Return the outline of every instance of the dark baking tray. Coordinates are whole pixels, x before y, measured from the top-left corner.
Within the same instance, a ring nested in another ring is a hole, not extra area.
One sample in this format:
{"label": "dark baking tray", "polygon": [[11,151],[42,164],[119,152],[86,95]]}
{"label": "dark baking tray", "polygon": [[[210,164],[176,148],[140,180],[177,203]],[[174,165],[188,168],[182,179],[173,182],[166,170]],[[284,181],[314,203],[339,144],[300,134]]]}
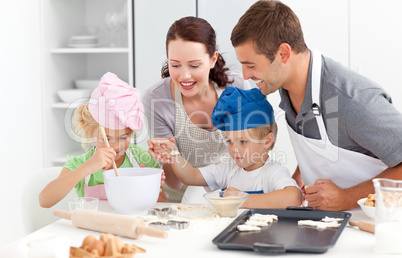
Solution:
{"label": "dark baking tray", "polygon": [[[240,250],[248,250],[260,253],[280,253],[291,252],[314,253],[325,253],[330,247],[334,246],[337,240],[352,215],[346,212],[335,212],[315,210],[296,210],[274,209],[251,209],[244,212],[240,215],[226,228],[211,241],[221,249]],[[278,220],[266,227],[262,227],[262,231],[240,232],[235,228],[240,224],[244,224],[247,219],[255,213],[266,214],[273,214],[278,216]],[[312,227],[297,225],[298,220],[320,220],[326,216],[336,218],[344,218],[340,227],[335,229],[319,229]]]}

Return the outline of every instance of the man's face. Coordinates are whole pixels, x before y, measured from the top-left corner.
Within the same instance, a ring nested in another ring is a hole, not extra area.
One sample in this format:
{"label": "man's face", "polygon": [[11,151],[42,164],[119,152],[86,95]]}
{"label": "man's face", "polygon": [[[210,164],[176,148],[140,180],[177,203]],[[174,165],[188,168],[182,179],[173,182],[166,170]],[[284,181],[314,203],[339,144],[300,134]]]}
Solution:
{"label": "man's face", "polygon": [[249,41],[245,43],[234,48],[238,59],[242,65],[243,76],[245,80],[251,79],[256,82],[256,84],[263,94],[267,95],[274,92],[282,86],[284,81],[284,72],[283,65],[277,56],[272,63],[266,56],[262,54],[258,54],[255,49],[254,45],[252,41]]}

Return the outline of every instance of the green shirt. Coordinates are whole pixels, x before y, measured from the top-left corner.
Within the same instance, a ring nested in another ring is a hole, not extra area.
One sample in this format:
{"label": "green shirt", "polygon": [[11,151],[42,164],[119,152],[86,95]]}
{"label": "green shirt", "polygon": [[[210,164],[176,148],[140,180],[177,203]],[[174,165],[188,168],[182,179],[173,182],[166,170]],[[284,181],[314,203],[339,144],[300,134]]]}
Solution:
{"label": "green shirt", "polygon": [[[138,164],[145,164],[146,167],[150,167],[159,168],[159,164],[152,157],[148,152],[146,148],[132,144],[130,144],[128,149],[130,150]],[[73,172],[74,170],[85,162],[93,155],[95,151],[95,147],[86,153],[82,155],[76,157],[72,156],[67,156],[67,161],[64,165],[65,168],[67,168]],[[101,168],[100,170],[90,176],[90,179],[87,186],[93,186],[105,183],[104,182],[103,177],[103,171]],[[84,197],[84,190],[85,178],[83,178],[75,187],[76,192],[79,197]],[[125,155],[124,163],[119,168],[124,168],[133,167],[127,155]]]}

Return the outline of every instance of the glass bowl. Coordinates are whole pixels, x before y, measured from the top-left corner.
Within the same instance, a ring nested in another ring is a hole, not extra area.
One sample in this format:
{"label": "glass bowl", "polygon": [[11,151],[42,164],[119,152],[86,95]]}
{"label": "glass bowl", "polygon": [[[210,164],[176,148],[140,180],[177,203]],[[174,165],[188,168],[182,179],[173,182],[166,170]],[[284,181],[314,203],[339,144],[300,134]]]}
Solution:
{"label": "glass bowl", "polygon": [[206,200],[213,205],[216,210],[221,217],[233,217],[237,216],[238,209],[249,196],[249,194],[244,192],[238,191],[216,191],[208,193],[203,195]]}
{"label": "glass bowl", "polygon": [[87,209],[97,211],[99,202],[99,199],[94,197],[77,197],[72,199],[71,199],[67,202],[69,202],[69,207],[71,212],[79,208],[83,209]]}

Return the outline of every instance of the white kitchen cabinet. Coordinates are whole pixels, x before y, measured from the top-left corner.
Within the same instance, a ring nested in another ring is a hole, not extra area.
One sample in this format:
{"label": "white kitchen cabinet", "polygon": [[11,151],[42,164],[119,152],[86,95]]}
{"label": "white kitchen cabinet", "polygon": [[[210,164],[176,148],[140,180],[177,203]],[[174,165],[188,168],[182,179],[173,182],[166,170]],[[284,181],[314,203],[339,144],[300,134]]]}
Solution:
{"label": "white kitchen cabinet", "polygon": [[[67,103],[62,103],[57,95],[57,90],[74,88],[74,79],[99,79],[105,73],[109,71],[115,73],[122,79],[133,85],[133,57],[132,0],[41,0],[42,15],[41,19],[43,48],[43,67],[42,82],[43,86],[44,144],[44,167],[59,165],[65,162],[67,155],[76,155],[84,152],[79,142],[72,132],[70,122],[73,108]],[[105,24],[105,15],[109,12],[120,12],[125,14],[127,20],[120,31],[119,36],[121,47],[110,47],[110,35]],[[80,34],[88,27],[98,27],[99,46],[92,48],[71,48],[67,47],[70,36]]]}
{"label": "white kitchen cabinet", "polygon": [[350,11],[351,15],[350,26],[350,32],[351,36],[350,41],[350,60],[351,68],[363,75],[380,84],[392,97],[393,103],[398,110],[402,113],[402,74],[401,70],[402,50],[402,17],[401,13],[402,7],[402,1],[396,0],[385,0],[380,2],[372,0],[352,0],[350,3]]}
{"label": "white kitchen cabinet", "polygon": [[[343,0],[337,1],[329,0],[287,0],[282,1],[289,6],[296,14],[299,18],[303,30],[306,43],[310,49],[319,49],[323,54],[332,58],[340,62],[346,66],[349,64],[349,17],[349,0]],[[230,40],[231,33],[238,20],[256,0],[198,0],[198,16],[207,20],[216,31],[219,50],[225,59],[228,67],[241,72],[241,66],[236,57],[235,52]],[[293,149],[287,131],[284,111],[279,108],[280,96],[277,92],[268,96],[268,99],[274,108],[276,120],[279,128],[275,147],[271,154],[274,158],[288,168],[291,173],[293,173],[297,164]],[[254,82],[250,81],[251,86],[255,86]]]}
{"label": "white kitchen cabinet", "polygon": [[[154,84],[161,79],[161,69],[163,64],[166,60],[166,35],[173,22],[185,16],[196,16],[196,1],[182,0],[134,0],[134,24],[135,38],[134,42],[135,54],[135,87],[139,89],[143,93]],[[146,125],[144,129],[137,134],[136,144],[147,147],[146,142],[148,138]]]}

